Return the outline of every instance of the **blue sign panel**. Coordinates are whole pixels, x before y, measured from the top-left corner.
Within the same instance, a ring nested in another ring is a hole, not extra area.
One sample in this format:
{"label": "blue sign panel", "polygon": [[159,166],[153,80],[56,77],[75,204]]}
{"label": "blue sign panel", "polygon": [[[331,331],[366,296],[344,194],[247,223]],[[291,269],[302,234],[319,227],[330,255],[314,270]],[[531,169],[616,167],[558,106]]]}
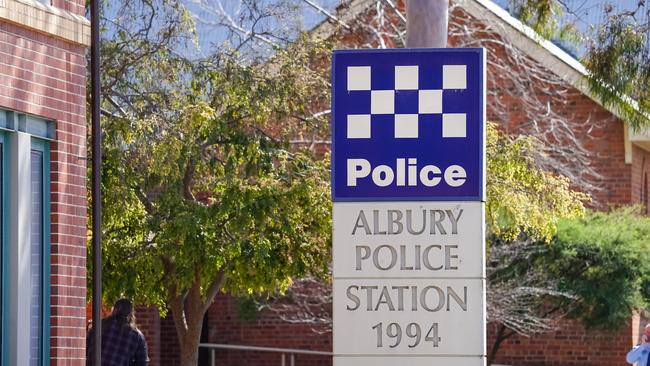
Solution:
{"label": "blue sign panel", "polygon": [[485,58],[483,49],[391,49],[387,50],[346,50],[334,52],[333,61],[332,134],[333,138],[332,175],[333,201],[416,201],[439,200],[474,201],[484,200],[485,140]]}

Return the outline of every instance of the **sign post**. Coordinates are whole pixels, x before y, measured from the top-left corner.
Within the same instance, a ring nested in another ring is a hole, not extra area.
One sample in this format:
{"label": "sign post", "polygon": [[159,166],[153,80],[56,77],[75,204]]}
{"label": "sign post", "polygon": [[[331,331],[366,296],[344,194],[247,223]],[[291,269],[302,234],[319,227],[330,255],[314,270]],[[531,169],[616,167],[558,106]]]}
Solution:
{"label": "sign post", "polygon": [[393,49],[335,51],[333,59],[332,183],[333,209],[333,294],[334,366],[379,366],[401,364],[415,365],[480,366],[486,363],[485,289],[485,55],[483,49]]}

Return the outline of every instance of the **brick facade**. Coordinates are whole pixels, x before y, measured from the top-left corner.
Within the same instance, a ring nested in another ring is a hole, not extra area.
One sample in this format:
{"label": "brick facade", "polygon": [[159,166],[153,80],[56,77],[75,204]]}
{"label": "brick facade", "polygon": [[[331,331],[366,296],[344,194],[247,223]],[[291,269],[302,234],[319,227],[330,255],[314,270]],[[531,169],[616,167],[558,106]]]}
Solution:
{"label": "brick facade", "polygon": [[[599,365],[620,366],[628,365],[624,359],[632,344],[637,342],[639,333],[639,316],[631,316],[630,321],[615,332],[595,331],[587,331],[579,322],[572,320],[563,321],[559,330],[555,332],[533,337],[513,337],[502,343],[496,360],[497,364],[524,366],[595,366]],[[488,334],[488,350],[493,343],[494,327],[490,327]]]}
{"label": "brick facade", "polygon": [[650,152],[643,149],[635,145],[632,145],[632,162],[631,185],[632,202],[638,203],[645,208],[646,214],[650,214]]}
{"label": "brick facade", "polygon": [[67,11],[71,13],[83,16],[86,12],[85,6],[87,2],[76,0],[52,0],[51,5],[59,9]]}
{"label": "brick facade", "polygon": [[[238,318],[235,298],[224,295],[218,295],[213,306],[209,309],[205,319],[202,337],[202,342],[209,343],[243,345],[251,345],[263,347],[282,348],[331,352],[332,346],[332,336],[328,329],[322,326],[313,326],[309,324],[294,324],[282,320],[275,315],[264,311],[260,312],[254,321],[243,321]],[[142,327],[140,319],[137,323],[145,335],[150,346],[150,358],[153,354],[151,366],[171,366],[179,364],[179,349],[174,324],[170,316],[161,319],[159,333],[152,332],[149,327]],[[280,364],[282,354],[261,352],[228,351],[218,350],[215,354],[217,364],[232,366],[246,365],[265,366],[276,366]],[[332,364],[330,356],[298,355],[295,359],[295,366],[328,366]],[[210,352],[205,350],[200,353],[199,366],[210,365]],[[158,356],[151,351],[156,345],[152,344],[154,339],[161,339],[159,359],[160,363],[153,362],[153,358]],[[138,320],[144,316],[148,318],[155,313],[155,309],[147,309],[147,315],[141,315],[144,309],[138,311]],[[289,354],[285,360],[289,365]]]}
{"label": "brick facade", "polygon": [[[0,108],[21,112],[54,121],[56,129],[55,140],[51,142],[51,177],[51,293],[51,332],[50,347],[51,365],[84,365],[86,326],[86,232],[87,217],[86,182],[86,47],[0,19]],[[84,15],[85,4],[84,0],[54,0],[54,6],[78,15]]]}
{"label": "brick facade", "polygon": [[161,321],[159,313],[156,307],[136,307],[135,313],[136,315],[136,324],[145,336],[147,342],[151,365],[157,365],[160,363],[161,345]]}

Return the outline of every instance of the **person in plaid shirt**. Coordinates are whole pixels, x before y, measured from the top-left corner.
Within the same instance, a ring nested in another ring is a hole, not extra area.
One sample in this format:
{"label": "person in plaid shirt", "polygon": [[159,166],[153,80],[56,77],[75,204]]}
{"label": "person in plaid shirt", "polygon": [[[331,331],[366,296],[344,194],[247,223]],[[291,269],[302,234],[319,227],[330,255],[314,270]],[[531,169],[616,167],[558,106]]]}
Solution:
{"label": "person in plaid shirt", "polygon": [[[111,315],[102,320],[102,361],[101,366],[147,366],[149,363],[146,341],[142,333],[135,325],[135,318],[133,304],[128,299],[120,299],[115,304]],[[93,328],[88,332],[87,343],[87,366],[93,366]]]}

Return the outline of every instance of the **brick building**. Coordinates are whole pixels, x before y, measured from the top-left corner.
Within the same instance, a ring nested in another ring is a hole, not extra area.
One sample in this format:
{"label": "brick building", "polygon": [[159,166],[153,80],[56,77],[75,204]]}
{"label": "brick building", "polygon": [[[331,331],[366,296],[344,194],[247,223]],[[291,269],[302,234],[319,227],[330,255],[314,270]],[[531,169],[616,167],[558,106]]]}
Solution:
{"label": "brick building", "polygon": [[[642,204],[650,208],[648,175],[650,171],[650,133],[632,131],[619,117],[616,109],[604,107],[590,91],[585,81],[586,70],[575,58],[554,44],[544,40],[533,31],[489,0],[452,0],[453,9],[450,21],[450,47],[485,47],[488,51],[488,119],[498,123],[502,130],[514,134],[535,134],[551,146],[549,153],[563,155],[568,169],[557,169],[571,177],[588,183],[577,187],[592,194],[594,208],[605,209],[612,205]],[[570,320],[564,321],[557,331],[532,338],[512,336],[502,344],[496,360],[497,364],[524,366],[626,366],[625,356],[631,345],[637,342],[642,322],[638,314],[630,314],[630,320],[614,332],[587,331],[580,323]],[[254,321],[238,321],[235,299],[219,296],[209,311],[204,322],[203,342],[332,351],[331,335],[323,328],[285,322],[271,313],[261,312]],[[315,36],[337,40],[339,48],[381,47],[399,47],[399,37],[387,37],[376,25],[379,16],[385,28],[403,29],[403,21],[397,12],[383,14],[388,2],[373,0],[345,0],[337,15],[339,22],[324,22],[313,31]],[[155,365],[177,365],[177,346],[173,322],[169,319],[160,319],[155,311],[142,311],[140,317],[146,319],[144,330],[154,347]],[[281,356],[237,351],[219,351],[216,362],[221,365],[278,365]],[[331,359],[324,357],[299,356],[296,365],[331,365]],[[491,325],[488,336],[488,353],[495,339],[495,328]],[[403,9],[403,1],[395,1],[397,7]],[[565,133],[558,135],[550,132],[559,130]],[[339,26],[340,22],[349,25],[345,29]]]}
{"label": "brick building", "polygon": [[85,16],[85,0],[0,0],[0,177],[1,189],[0,312],[0,365],[85,365],[86,233],[86,49],[90,42],[90,28]]}

